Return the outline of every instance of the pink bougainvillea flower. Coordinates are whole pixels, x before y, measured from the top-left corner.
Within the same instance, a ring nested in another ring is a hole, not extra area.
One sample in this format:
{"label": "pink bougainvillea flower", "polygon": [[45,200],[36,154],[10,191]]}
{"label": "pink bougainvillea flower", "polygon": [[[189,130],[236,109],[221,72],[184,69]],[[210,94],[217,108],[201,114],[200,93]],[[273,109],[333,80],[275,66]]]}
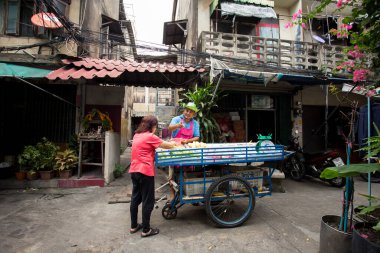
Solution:
{"label": "pink bougainvillea flower", "polygon": [[306,28],[306,24],[303,22],[301,25],[301,27],[305,29]]}
{"label": "pink bougainvillea flower", "polygon": [[374,90],[369,90],[366,94],[367,97],[371,97],[375,95],[376,95],[376,91]]}
{"label": "pink bougainvillea flower", "polygon": [[302,11],[300,8],[297,12],[292,15],[292,19],[293,21],[302,16]]}
{"label": "pink bougainvillea flower", "polygon": [[365,239],[369,238],[368,237],[368,235],[364,234],[360,234],[361,237]]}
{"label": "pink bougainvillea flower", "polygon": [[355,89],[356,91],[360,91],[362,89],[361,86],[357,86]]}
{"label": "pink bougainvillea flower", "polygon": [[368,70],[364,69],[358,69],[354,71],[353,76],[353,81],[355,82],[359,82],[365,80],[367,76],[368,72]]}
{"label": "pink bougainvillea flower", "polygon": [[338,8],[341,8],[342,6],[342,4],[343,0],[338,0],[337,5]]}
{"label": "pink bougainvillea flower", "polygon": [[293,23],[292,22],[288,22],[283,26],[287,29],[293,27]]}

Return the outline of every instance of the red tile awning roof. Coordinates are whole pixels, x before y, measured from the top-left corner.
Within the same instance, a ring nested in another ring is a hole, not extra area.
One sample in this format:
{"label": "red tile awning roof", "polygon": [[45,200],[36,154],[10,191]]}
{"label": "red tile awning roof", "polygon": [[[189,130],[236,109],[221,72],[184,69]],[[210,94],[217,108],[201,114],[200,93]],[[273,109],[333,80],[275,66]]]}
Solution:
{"label": "red tile awning roof", "polygon": [[172,87],[185,86],[196,81],[200,73],[206,70],[203,68],[195,68],[189,65],[179,65],[171,63],[163,63],[143,62],[112,60],[89,58],[73,58],[61,60],[66,66],[51,72],[47,77],[50,80],[68,80],[85,79],[89,83],[104,83],[126,85],[160,87]]}

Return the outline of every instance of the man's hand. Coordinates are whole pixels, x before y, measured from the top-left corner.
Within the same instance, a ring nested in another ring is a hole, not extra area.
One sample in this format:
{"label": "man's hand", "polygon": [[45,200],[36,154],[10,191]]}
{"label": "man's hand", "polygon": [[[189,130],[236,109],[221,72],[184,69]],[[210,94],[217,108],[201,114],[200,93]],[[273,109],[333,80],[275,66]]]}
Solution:
{"label": "man's hand", "polygon": [[178,123],[176,125],[177,128],[183,128],[184,126],[182,122]]}

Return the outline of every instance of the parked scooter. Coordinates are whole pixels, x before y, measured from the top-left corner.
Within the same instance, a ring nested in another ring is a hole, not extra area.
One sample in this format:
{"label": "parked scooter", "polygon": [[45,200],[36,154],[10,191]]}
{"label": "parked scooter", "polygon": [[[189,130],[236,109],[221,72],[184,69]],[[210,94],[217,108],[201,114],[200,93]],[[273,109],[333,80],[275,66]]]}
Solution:
{"label": "parked scooter", "polygon": [[324,169],[328,167],[338,167],[344,165],[344,162],[339,152],[334,150],[330,150],[323,153],[311,154],[304,153],[306,170],[306,175],[310,176],[326,181],[330,184],[335,187],[343,187],[345,184],[345,177],[337,177],[333,179],[321,179],[320,176]]}
{"label": "parked scooter", "polygon": [[287,151],[293,151],[293,153],[286,158],[282,164],[281,168],[284,173],[288,175],[294,180],[298,181],[302,179],[306,176],[310,176],[316,178],[326,181],[335,187],[343,187],[345,184],[345,178],[339,177],[329,180],[321,179],[320,176],[323,170],[328,167],[340,166],[345,165],[341,157],[339,152],[335,151],[329,151],[322,153],[314,154],[310,154],[304,153],[302,149],[298,143],[297,138],[293,138],[290,146],[286,147]]}
{"label": "parked scooter", "polygon": [[292,153],[286,157],[281,164],[281,170],[288,176],[294,180],[299,181],[303,178],[304,178],[305,174],[306,174],[305,161],[302,150],[299,146],[298,143],[298,136],[297,138],[293,138],[291,141],[291,145],[285,147],[286,152],[287,151]]}

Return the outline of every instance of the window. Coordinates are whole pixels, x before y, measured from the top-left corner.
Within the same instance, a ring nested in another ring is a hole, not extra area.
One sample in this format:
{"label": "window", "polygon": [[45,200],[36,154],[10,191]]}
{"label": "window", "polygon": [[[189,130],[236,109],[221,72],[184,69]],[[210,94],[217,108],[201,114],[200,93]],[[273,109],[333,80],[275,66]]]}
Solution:
{"label": "window", "polygon": [[149,103],[154,104],[156,103],[157,91],[157,89],[155,88],[149,88]]}
{"label": "window", "polygon": [[157,98],[158,98],[157,105],[164,106],[174,106],[174,91],[176,91],[171,89],[171,88],[166,89],[162,88],[158,88],[157,93],[158,93]]}
{"label": "window", "polygon": [[8,34],[18,34],[19,30],[18,27],[19,13],[20,15],[19,9],[20,11],[20,0],[9,0],[7,1],[6,2],[6,18],[5,33]]}
{"label": "window", "polygon": [[[34,26],[31,21],[31,17],[36,13],[46,11],[46,7],[39,4],[34,0],[0,0],[0,20],[4,20],[3,29],[0,30],[0,34],[17,35],[30,37],[37,36],[42,36],[47,38],[47,30],[42,27]],[[52,3],[58,10],[62,14],[66,14],[67,4],[59,0],[54,0]],[[58,29],[50,30],[55,34],[63,32],[63,28],[62,29]]]}
{"label": "window", "polygon": [[137,87],[136,89],[135,87],[134,98],[134,103],[145,103],[145,87]]}

